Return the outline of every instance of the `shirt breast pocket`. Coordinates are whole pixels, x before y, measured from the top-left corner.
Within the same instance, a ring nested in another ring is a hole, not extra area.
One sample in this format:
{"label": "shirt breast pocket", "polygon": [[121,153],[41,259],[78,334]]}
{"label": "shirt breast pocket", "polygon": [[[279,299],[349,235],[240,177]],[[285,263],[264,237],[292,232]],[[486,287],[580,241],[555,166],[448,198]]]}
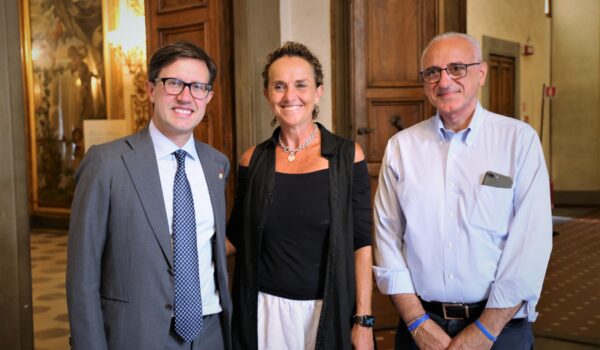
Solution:
{"label": "shirt breast pocket", "polygon": [[489,231],[502,236],[506,235],[510,221],[513,208],[513,192],[512,188],[503,188],[481,185],[477,185],[473,189],[472,203],[470,213],[470,224],[475,227]]}

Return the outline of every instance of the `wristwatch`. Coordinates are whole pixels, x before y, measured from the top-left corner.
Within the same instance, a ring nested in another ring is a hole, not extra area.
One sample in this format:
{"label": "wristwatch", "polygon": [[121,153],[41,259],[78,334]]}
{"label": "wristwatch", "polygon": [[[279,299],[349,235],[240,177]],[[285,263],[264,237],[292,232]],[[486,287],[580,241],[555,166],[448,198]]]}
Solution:
{"label": "wristwatch", "polygon": [[353,323],[356,324],[366,327],[372,328],[374,326],[375,322],[375,317],[371,315],[354,315],[352,319]]}

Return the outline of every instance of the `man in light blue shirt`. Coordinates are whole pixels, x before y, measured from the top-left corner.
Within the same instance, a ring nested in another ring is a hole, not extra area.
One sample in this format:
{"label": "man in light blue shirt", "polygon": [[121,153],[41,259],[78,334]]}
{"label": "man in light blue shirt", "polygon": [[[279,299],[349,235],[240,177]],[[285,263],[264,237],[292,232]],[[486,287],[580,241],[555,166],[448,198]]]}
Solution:
{"label": "man in light blue shirt", "polygon": [[401,318],[396,338],[396,349],[530,349],[534,343],[530,325],[537,317],[536,309],[552,245],[552,230],[548,173],[538,136],[530,126],[515,119],[495,114],[483,109],[477,99],[477,92],[486,80],[487,64],[482,61],[480,45],[474,38],[464,34],[447,33],[434,38],[423,52],[421,73],[425,94],[438,111],[435,116],[397,134],[389,140],[382,164],[375,204],[375,274],[378,286],[382,293],[390,295]]}

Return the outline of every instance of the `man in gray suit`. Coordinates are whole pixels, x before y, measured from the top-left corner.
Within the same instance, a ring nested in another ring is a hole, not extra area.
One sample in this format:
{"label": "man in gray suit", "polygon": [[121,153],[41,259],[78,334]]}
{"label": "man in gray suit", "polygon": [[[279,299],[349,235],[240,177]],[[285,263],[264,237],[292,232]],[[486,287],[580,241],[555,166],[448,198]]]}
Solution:
{"label": "man in gray suit", "polygon": [[213,95],[212,86],[216,73],[215,63],[203,50],[190,43],[180,42],[159,48],[150,59],[147,88],[154,114],[148,127],[128,137],[90,148],[76,175],[77,185],[71,211],[67,272],[67,297],[71,330],[71,344],[74,349],[230,349],[231,300],[228,291],[225,249],[225,186],[229,171],[229,161],[225,156],[208,145],[194,140],[192,131],[201,121]]}

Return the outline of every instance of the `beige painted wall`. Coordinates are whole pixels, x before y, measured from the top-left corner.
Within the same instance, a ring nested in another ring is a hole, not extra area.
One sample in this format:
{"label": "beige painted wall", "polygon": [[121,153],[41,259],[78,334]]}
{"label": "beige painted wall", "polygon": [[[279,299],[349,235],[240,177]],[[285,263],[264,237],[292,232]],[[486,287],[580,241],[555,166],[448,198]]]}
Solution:
{"label": "beige painted wall", "polygon": [[557,97],[552,101],[553,175],[556,190],[567,191],[600,191],[600,23],[600,0],[553,0],[553,62],[552,77],[557,89]]}
{"label": "beige painted wall", "polygon": [[[519,75],[520,93],[520,102],[518,118],[528,121],[539,133],[541,129],[542,101],[542,85],[550,82],[550,19],[544,14],[544,0],[504,0],[500,1],[478,0],[467,0],[467,33],[481,41],[484,35],[495,38],[518,43],[522,46],[527,43],[534,46],[535,51],[534,55],[526,56],[520,56],[521,64]],[[548,104],[546,100],[546,107],[544,113],[544,123],[543,142],[546,159],[549,160]]]}
{"label": "beige painted wall", "polygon": [[320,112],[319,121],[329,129],[332,130],[332,90],[331,78],[332,70],[331,63],[332,59],[331,48],[330,1],[316,0],[280,0],[281,42],[290,41],[296,41],[305,44],[318,58],[322,66],[324,77],[324,94],[319,104]]}

